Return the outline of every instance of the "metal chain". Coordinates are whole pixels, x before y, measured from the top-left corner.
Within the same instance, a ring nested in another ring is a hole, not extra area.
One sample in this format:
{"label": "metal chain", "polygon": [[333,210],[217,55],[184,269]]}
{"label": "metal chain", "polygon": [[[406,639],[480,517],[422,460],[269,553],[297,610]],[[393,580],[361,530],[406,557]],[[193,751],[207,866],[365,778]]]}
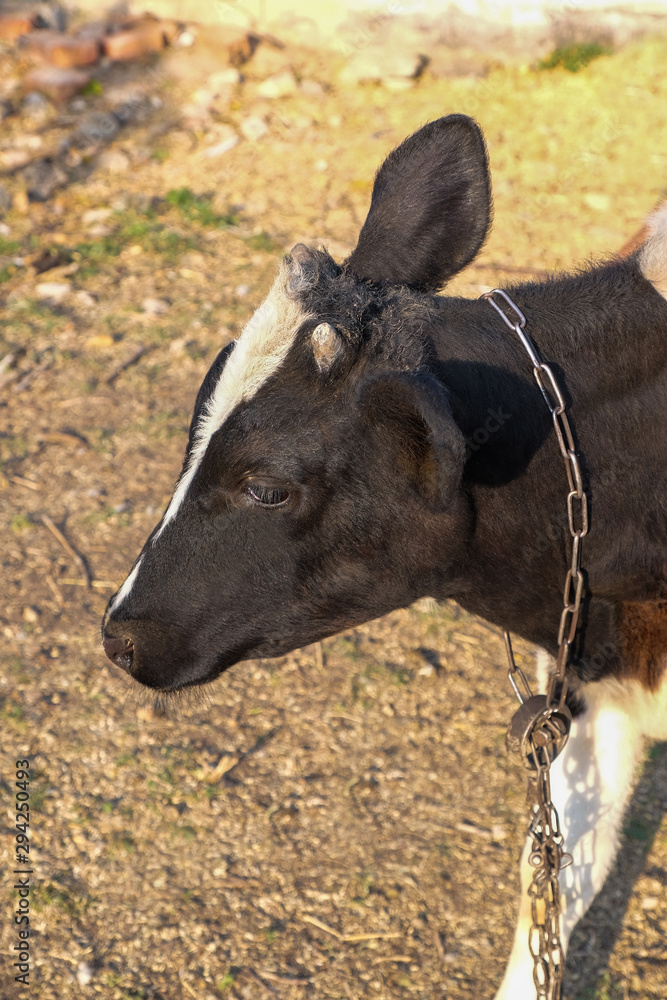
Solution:
{"label": "metal chain", "polygon": [[[533,801],[529,835],[532,839],[529,861],[535,871],[529,889],[532,923],[529,935],[529,949],[534,962],[533,975],[537,1000],[560,1000],[564,968],[564,955],[560,934],[560,901],[559,872],[573,860],[565,851],[557,811],[551,799],[550,766],[567,741],[572,718],[566,704],[568,685],[567,671],[572,643],[576,634],[584,585],[584,576],[581,568],[582,540],[589,528],[588,503],[564,397],[551,367],[543,362],[533,342],[525,331],[526,318],[503,289],[495,289],[482,295],[498,313],[509,328],[516,333],[531,359],[535,379],[551,415],[568,478],[567,515],[572,542],[571,558],[563,593],[563,607],[559,624],[556,668],[549,678],[546,696],[532,695],[527,678],[515,661],[509,631],[504,634],[509,666],[508,677],[520,703],[507,735],[508,748],[520,751],[530,772]],[[510,309],[509,315],[494,299],[499,295]]]}

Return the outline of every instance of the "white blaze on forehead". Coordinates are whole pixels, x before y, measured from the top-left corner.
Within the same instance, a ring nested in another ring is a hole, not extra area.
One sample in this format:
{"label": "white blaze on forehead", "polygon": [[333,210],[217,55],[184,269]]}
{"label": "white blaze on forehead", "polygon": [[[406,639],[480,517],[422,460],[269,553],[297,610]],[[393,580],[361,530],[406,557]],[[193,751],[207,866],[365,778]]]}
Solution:
{"label": "white blaze on forehead", "polygon": [[283,362],[301,325],[309,318],[296,295],[299,279],[298,269],[283,262],[280,272],[269,294],[245,327],[225,365],[196,428],[195,439],[188,465],[178,483],[160,526],[153,539],[154,544],[177,513],[197,472],[211,439],[238,405],[251,399]]}
{"label": "white blaze on forehead", "polygon": [[647,221],[649,235],[639,252],[639,261],[642,273],[654,286],[661,295],[667,299],[667,205],[663,205],[652,214]]}

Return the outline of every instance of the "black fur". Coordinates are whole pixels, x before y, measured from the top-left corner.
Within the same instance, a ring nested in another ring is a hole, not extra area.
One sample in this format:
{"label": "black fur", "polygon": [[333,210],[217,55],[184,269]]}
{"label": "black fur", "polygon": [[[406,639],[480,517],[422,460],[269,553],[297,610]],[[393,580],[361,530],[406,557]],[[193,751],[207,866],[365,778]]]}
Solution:
{"label": "black fur", "polygon": [[[303,326],[280,369],[250,401],[239,406],[212,439],[184,503],[155,545],[148,543],[130,596],[106,617],[105,633],[134,643],[133,677],[154,688],[175,689],[212,679],[241,658],[278,655],[426,596],[455,599],[464,607],[554,652],[570,545],[564,504],[567,484],[549,413],[536,386],[526,352],[488,303],[425,294],[475,255],[487,230],[489,201],[484,144],[475,125],[460,115],[428,125],[392,154],[378,174],[370,214],[356,250],[342,271],[326,253],[299,246],[293,251],[294,291],[313,320]],[[621,647],[617,631],[621,601],[667,598],[667,305],[630,258],[593,267],[573,276],[508,289],[527,318],[529,332],[564,384],[590,496],[591,530],[583,548],[588,588],[573,660],[583,679],[601,678],[617,669]],[[318,371],[309,334],[323,320],[337,328],[345,346],[326,373]],[[290,493],[288,503],[273,510],[252,505],[247,493],[248,477]],[[193,428],[228,355],[222,351],[199,392]]]}
{"label": "black fur", "polygon": [[483,244],[489,229],[491,216],[491,192],[484,138],[476,123],[464,115],[454,114],[430,123],[411,136],[389,155],[376,176],[369,213],[360,234],[358,243],[346,265],[357,276],[380,282],[393,282],[424,291],[437,291],[451,277],[474,259]]}

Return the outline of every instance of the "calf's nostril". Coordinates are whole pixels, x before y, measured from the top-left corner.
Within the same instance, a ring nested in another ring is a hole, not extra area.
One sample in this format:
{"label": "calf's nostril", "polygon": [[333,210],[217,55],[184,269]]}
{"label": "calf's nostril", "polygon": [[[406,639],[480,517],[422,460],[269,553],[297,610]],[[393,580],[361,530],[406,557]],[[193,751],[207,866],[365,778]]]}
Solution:
{"label": "calf's nostril", "polygon": [[122,638],[108,637],[103,640],[104,649],[108,658],[116,665],[129,673],[133,660],[134,648],[132,642],[128,639]]}

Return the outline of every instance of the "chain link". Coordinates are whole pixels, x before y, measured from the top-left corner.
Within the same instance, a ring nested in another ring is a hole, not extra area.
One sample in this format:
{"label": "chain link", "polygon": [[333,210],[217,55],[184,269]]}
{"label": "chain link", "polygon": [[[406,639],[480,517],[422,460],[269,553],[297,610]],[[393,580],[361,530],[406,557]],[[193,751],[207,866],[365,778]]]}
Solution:
{"label": "chain link", "polygon": [[[564,956],[560,933],[560,899],[559,872],[573,860],[566,854],[557,811],[551,799],[550,767],[567,740],[571,718],[565,702],[568,686],[567,671],[571,646],[576,634],[584,586],[584,577],[581,567],[582,539],[589,530],[588,503],[564,396],[551,367],[543,362],[533,342],[525,331],[526,317],[502,288],[482,295],[517,335],[530,357],[536,382],[551,414],[568,481],[567,516],[572,543],[571,559],[564,586],[562,611],[559,626],[556,668],[549,678],[546,697],[533,696],[524,673],[515,661],[509,632],[504,633],[509,666],[508,677],[521,705],[508,731],[508,746],[519,749],[531,773],[532,811],[529,834],[532,839],[529,861],[534,870],[529,891],[532,924],[528,943],[533,962],[533,975],[537,1000],[560,1000],[564,968]],[[509,314],[495,300],[497,295],[509,309]]]}

